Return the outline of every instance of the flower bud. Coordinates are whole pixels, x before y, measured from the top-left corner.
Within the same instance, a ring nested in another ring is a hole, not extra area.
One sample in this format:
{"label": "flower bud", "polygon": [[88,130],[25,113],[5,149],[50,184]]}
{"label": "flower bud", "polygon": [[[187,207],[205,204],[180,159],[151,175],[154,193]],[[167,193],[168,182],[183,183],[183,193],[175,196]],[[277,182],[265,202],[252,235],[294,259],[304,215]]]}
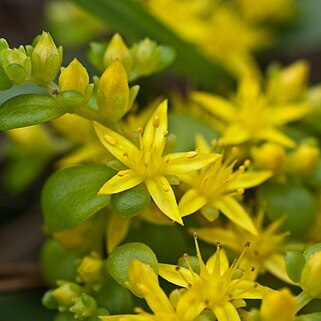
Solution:
{"label": "flower bud", "polygon": [[102,272],[103,262],[101,259],[88,256],[87,256],[82,259],[82,260],[79,266],[78,267],[77,271],[81,278],[85,283],[96,283],[101,281],[102,279]]}
{"label": "flower bud", "polygon": [[132,66],[132,57],[128,48],[124,42],[121,36],[117,33],[112,38],[104,54],[103,61],[103,66],[108,67],[113,61],[117,60],[117,59],[121,61],[127,73],[128,74],[129,74]]}
{"label": "flower bud", "polygon": [[65,307],[70,307],[73,303],[75,298],[79,296],[82,292],[82,291],[81,287],[74,283],[68,282],[62,282],[60,286],[52,291],[52,293],[55,298],[58,302],[60,307],[63,311]]}
{"label": "flower bud", "polygon": [[281,168],[282,168],[283,164],[284,164],[286,155],[285,156],[285,151],[283,147],[277,144],[271,143],[266,143],[261,146],[253,149],[252,154],[254,161],[255,164],[258,168],[263,169],[275,171]]}
{"label": "flower bud", "polygon": [[31,55],[32,67],[32,73],[35,78],[37,82],[44,83],[48,83],[54,79],[59,71],[61,65],[62,59],[62,47],[57,48],[52,38],[49,33],[43,32],[41,36],[39,41],[33,50]]}
{"label": "flower bud", "polygon": [[305,293],[313,298],[321,295],[321,276],[320,278],[321,272],[321,251],[315,253],[309,258],[307,262],[303,268],[301,275],[300,283],[301,287]]}
{"label": "flower bud", "polygon": [[138,92],[139,87],[135,86],[129,89],[126,72],[120,60],[116,60],[107,68],[101,77],[98,84],[97,93],[97,101],[99,112],[113,122],[117,121],[123,117],[125,113],[129,110]]}
{"label": "flower bud", "polygon": [[288,289],[283,289],[279,291],[275,291],[271,292],[264,297],[262,303],[260,313],[262,321],[294,321],[297,306],[297,302],[295,297],[291,293]]}
{"label": "flower bud", "polygon": [[28,57],[26,52],[23,46],[20,46],[18,50],[17,48],[11,49],[7,49],[2,62],[3,67],[7,75],[12,82],[17,85],[23,85],[26,81],[30,79],[31,75],[31,61],[30,57]]}
{"label": "flower bud", "polygon": [[74,298],[73,303],[69,310],[73,313],[75,314],[75,318],[81,320],[90,317],[94,315],[97,309],[97,304],[94,298],[82,292],[81,296]]}

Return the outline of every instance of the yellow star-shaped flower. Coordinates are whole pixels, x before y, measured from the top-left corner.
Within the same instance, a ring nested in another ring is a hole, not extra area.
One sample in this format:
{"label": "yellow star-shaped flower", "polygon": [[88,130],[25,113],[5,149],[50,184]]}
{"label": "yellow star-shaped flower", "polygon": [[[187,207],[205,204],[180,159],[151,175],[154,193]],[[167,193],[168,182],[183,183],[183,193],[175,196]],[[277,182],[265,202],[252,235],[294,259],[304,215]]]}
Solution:
{"label": "yellow star-shaped flower", "polygon": [[280,126],[299,119],[311,111],[311,107],[309,103],[305,101],[284,102],[283,104],[272,103],[269,96],[261,92],[260,84],[256,78],[252,77],[245,77],[241,82],[238,92],[234,101],[227,100],[219,96],[204,92],[192,92],[191,99],[203,107],[216,117],[222,121],[223,127],[221,142],[226,145],[236,145],[248,142],[260,142],[264,141],[273,142],[288,147],[292,147],[295,145],[293,140],[280,131]]}
{"label": "yellow star-shaped flower", "polygon": [[[188,268],[166,264],[159,264],[159,274],[164,278],[170,282],[187,289],[183,299],[187,302],[192,302],[195,307],[201,306],[203,310],[207,308],[213,311],[218,321],[241,321],[240,317],[237,311],[237,308],[246,306],[244,299],[261,299],[263,295],[270,290],[252,281],[248,280],[248,275],[252,270],[240,272],[239,267],[249,243],[246,243],[243,251],[239,258],[230,266],[225,252],[218,246],[215,254],[209,258],[206,265],[202,259],[195,232],[194,236],[200,269],[200,275],[194,272],[190,263],[187,255],[184,255]],[[190,300],[186,300],[189,296]]]}
{"label": "yellow star-shaped flower", "polygon": [[178,209],[174,192],[167,178],[174,175],[178,177],[182,174],[197,170],[205,166],[219,158],[219,155],[201,154],[195,151],[169,154],[163,155],[167,134],[167,101],[163,101],[152,115],[146,125],[144,131],[141,127],[137,131],[139,138],[140,144],[139,148],[126,138],[115,132],[98,124],[95,124],[96,131],[101,141],[111,154],[125,165],[128,169],[119,171],[115,176],[105,183],[98,194],[111,194],[118,193],[131,188],[143,182],[145,183],[153,200],[162,212],[170,218],[178,223],[183,224],[181,216]]}

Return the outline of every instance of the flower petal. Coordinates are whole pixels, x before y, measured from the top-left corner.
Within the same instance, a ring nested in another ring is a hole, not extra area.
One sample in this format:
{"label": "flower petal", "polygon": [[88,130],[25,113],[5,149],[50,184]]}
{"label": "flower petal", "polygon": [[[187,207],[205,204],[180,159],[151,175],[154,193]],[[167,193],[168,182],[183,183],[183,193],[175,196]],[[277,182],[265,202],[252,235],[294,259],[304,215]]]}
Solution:
{"label": "flower petal", "polygon": [[157,108],[151,116],[144,129],[143,138],[143,144],[145,149],[150,149],[152,145],[158,150],[160,154],[161,154],[165,145],[164,135],[167,133],[168,124],[167,115],[167,100],[164,100]]}
{"label": "flower petal", "polygon": [[270,122],[274,125],[281,125],[297,120],[301,118],[305,115],[312,111],[311,105],[307,103],[299,103],[295,104],[291,104],[287,105],[275,106],[271,107],[268,111],[268,114]]}
{"label": "flower petal", "polygon": [[229,267],[229,262],[226,253],[223,249],[220,249],[220,250],[210,257],[206,263],[206,267],[210,274],[213,274],[216,262],[217,258],[217,255],[219,255],[220,271],[221,276],[225,271],[227,271]]}
{"label": "flower petal", "polygon": [[99,316],[99,318],[103,321],[155,321],[155,319],[153,316],[137,315],[115,315],[111,316]]}
{"label": "flower petal", "polygon": [[287,147],[293,147],[295,146],[295,142],[287,136],[278,130],[274,128],[270,127],[272,128],[266,128],[258,133],[257,138],[259,139],[266,140],[268,141],[277,143]]}
{"label": "flower petal", "polygon": [[232,288],[231,295],[232,295],[234,299],[261,299],[264,295],[270,291],[274,291],[269,288],[263,286],[253,281],[247,280],[243,280],[239,281],[238,279],[234,280],[233,280],[231,285],[233,288],[233,283],[237,283],[233,290]]}
{"label": "flower petal", "polygon": [[250,218],[248,214],[240,204],[233,198],[229,196],[225,196],[222,200],[215,202],[215,206],[217,206],[222,213],[226,216],[232,221],[251,233],[255,235],[259,234],[258,233],[256,228],[254,224]]}
{"label": "flower petal", "polygon": [[119,172],[115,175],[101,187],[98,194],[100,195],[109,194],[113,194],[118,193],[136,186],[142,182],[143,180],[142,178],[137,176],[135,171],[134,171],[130,169],[122,171]]}
{"label": "flower petal", "polygon": [[245,189],[254,187],[260,184],[268,179],[273,176],[273,172],[269,171],[254,171],[250,172],[240,173],[236,178],[234,182],[231,182],[230,186],[229,184],[229,191],[237,190],[239,188],[243,188]]}
{"label": "flower petal", "polygon": [[109,253],[124,240],[129,230],[131,219],[124,219],[119,216],[120,215],[112,214],[109,219],[107,224],[106,233],[106,244],[107,252]]}
{"label": "flower petal", "polygon": [[200,196],[196,189],[190,189],[183,195],[179,202],[178,207],[180,214],[182,217],[186,216],[195,212],[204,206],[207,202],[207,201],[204,197]]}
{"label": "flower petal", "polygon": [[249,133],[246,128],[238,124],[234,123],[226,128],[220,140],[223,145],[227,145],[240,144],[245,142],[249,140],[251,137]]}
{"label": "flower petal", "polygon": [[189,152],[177,153],[169,154],[164,157],[167,164],[165,171],[165,175],[175,175],[179,176],[180,173],[184,173],[197,170],[208,165],[216,160],[222,156],[219,154],[200,154],[194,151]]}
{"label": "flower petal", "polygon": [[175,221],[182,225],[183,225],[183,222],[179,212],[174,192],[173,192],[172,188],[167,180],[164,176],[159,176],[152,179],[147,179],[145,182],[152,198],[161,211],[170,218]]}
{"label": "flower petal", "polygon": [[291,284],[295,284],[288,276],[286,270],[285,260],[283,256],[279,254],[275,254],[267,259],[265,262],[265,268],[273,275],[287,283]]}
{"label": "flower petal", "polygon": [[195,280],[199,280],[199,275],[195,273],[194,272],[192,276],[192,272],[188,269],[179,266],[179,270],[177,265],[165,264],[159,264],[159,275],[163,278],[169,282],[179,286],[187,288],[191,285],[195,284]]}
{"label": "flower petal", "polygon": [[236,309],[233,305],[232,303],[228,302],[224,303],[226,304],[214,306],[213,311],[218,321],[241,321],[240,317]]}
{"label": "flower petal", "polygon": [[186,292],[181,298],[178,303],[176,308],[176,312],[178,317],[177,320],[186,321],[193,321],[206,307],[198,292],[191,289]]}
{"label": "flower petal", "polygon": [[124,137],[117,133],[99,124],[94,122],[94,127],[97,135],[100,141],[110,153],[128,167],[131,168],[133,163],[137,158],[139,152],[137,148],[134,144]]}
{"label": "flower petal", "polygon": [[129,279],[129,288],[135,293],[144,298],[151,309],[156,315],[158,312],[167,313],[175,313],[173,308],[168,298],[159,285],[157,276],[151,266],[140,261],[136,259],[130,262],[128,275]]}
{"label": "flower petal", "polygon": [[235,114],[235,109],[233,105],[227,100],[215,95],[206,93],[204,92],[199,92],[195,91],[191,93],[190,98],[195,102],[199,104],[215,116],[216,116],[223,119],[227,121],[231,121],[233,118]]}

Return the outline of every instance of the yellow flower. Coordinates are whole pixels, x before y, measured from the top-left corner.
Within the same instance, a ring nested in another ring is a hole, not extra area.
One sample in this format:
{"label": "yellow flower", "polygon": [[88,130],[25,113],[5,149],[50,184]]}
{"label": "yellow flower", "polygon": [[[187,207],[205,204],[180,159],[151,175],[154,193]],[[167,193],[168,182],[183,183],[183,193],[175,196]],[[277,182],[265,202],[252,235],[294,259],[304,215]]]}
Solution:
{"label": "yellow flower", "polygon": [[225,159],[222,157],[216,161],[196,172],[190,173],[181,177],[182,181],[192,187],[183,195],[179,203],[179,209],[182,217],[193,213],[200,209],[203,215],[211,221],[217,218],[220,211],[232,221],[253,234],[257,234],[256,229],[250,217],[243,207],[234,197],[243,193],[245,189],[257,186],[272,176],[271,171],[260,171],[244,172],[245,168],[250,164],[248,160],[236,170],[234,170],[236,162],[233,153]]}
{"label": "yellow flower", "polygon": [[281,290],[272,292],[266,295],[263,299],[260,311],[261,321],[294,321],[297,307],[297,301],[295,297],[287,288]]}
{"label": "yellow flower", "polygon": [[260,85],[256,78],[249,77],[245,77],[240,84],[237,94],[234,101],[227,100],[219,96],[203,92],[192,92],[191,99],[198,103],[215,116],[222,120],[225,124],[221,139],[222,143],[228,145],[242,144],[246,142],[256,142],[265,141],[277,143],[287,147],[292,147],[295,145],[294,141],[281,132],[278,127],[301,118],[312,110],[309,103],[304,101],[294,102],[290,102],[279,104],[270,103],[269,96],[261,92]]}
{"label": "yellow flower", "polygon": [[243,271],[238,269],[249,244],[247,242],[243,251],[239,258],[230,266],[225,252],[218,246],[215,254],[209,258],[206,264],[203,261],[198,244],[196,233],[194,235],[196,248],[200,269],[200,275],[194,272],[189,262],[188,256],[184,255],[188,268],[166,264],[159,264],[159,274],[168,281],[177,285],[187,288],[183,298],[187,301],[186,297],[190,297],[190,301],[195,307],[202,307],[202,311],[206,308],[212,310],[219,321],[241,321],[240,317],[237,311],[237,308],[246,306],[244,299],[261,299],[263,295],[268,289],[252,281],[248,280],[248,275],[253,270]]}
{"label": "yellow flower", "polygon": [[163,155],[167,134],[167,101],[163,101],[150,118],[145,127],[144,134],[142,128],[138,129],[140,145],[138,148],[126,138],[115,132],[98,124],[95,125],[98,136],[101,141],[111,154],[125,165],[128,169],[120,171],[103,186],[98,194],[111,194],[118,193],[131,188],[143,182],[145,183],[153,200],[162,212],[170,218],[178,223],[182,224],[182,220],[178,208],[173,190],[166,176],[174,175],[179,177],[182,174],[197,170],[207,165],[219,157],[218,155],[200,154],[194,151],[188,152]]}
{"label": "yellow flower", "polygon": [[250,275],[254,281],[257,278],[258,274],[267,271],[284,281],[290,283],[292,283],[287,275],[285,266],[284,253],[288,250],[284,245],[282,248],[284,238],[290,234],[288,232],[278,233],[277,232],[279,228],[285,220],[285,217],[280,218],[266,227],[263,227],[264,214],[264,210],[262,207],[254,221],[255,226],[258,232],[256,236],[243,229],[242,229],[232,223],[226,227],[206,227],[192,230],[197,232],[201,240],[214,245],[219,241],[222,245],[226,246],[234,251],[238,254],[242,253],[243,249],[243,244],[247,241],[251,242],[251,247],[247,250],[241,263],[241,268],[246,270],[254,266],[256,270]]}
{"label": "yellow flower", "polygon": [[193,321],[199,314],[203,308],[202,306],[193,305],[188,296],[182,296],[177,303],[175,309],[170,301],[159,285],[156,274],[150,266],[141,262],[138,260],[134,260],[130,263],[129,270],[129,287],[134,294],[144,298],[152,311],[153,314],[148,313],[138,308],[136,309],[137,315],[123,315],[105,316],[99,317],[104,321]]}

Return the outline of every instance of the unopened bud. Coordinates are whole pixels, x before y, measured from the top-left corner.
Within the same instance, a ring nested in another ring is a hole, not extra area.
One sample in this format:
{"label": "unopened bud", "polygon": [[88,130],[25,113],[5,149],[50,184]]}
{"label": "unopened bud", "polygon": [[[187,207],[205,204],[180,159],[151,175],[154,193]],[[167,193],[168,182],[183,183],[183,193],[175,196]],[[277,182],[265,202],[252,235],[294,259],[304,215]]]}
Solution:
{"label": "unopened bud", "polygon": [[72,305],[73,304],[73,300],[77,297],[82,293],[82,291],[81,287],[74,283],[68,282],[64,282],[66,283],[63,283],[57,288],[52,291],[52,293],[55,298],[58,302],[60,307],[68,307]]}
{"label": "unopened bud", "polygon": [[317,165],[319,161],[320,153],[320,149],[316,146],[305,144],[303,144],[298,147],[294,153],[290,155],[289,160],[289,168],[295,173],[304,173],[305,176],[307,173],[312,171]]}
{"label": "unopened bud", "polygon": [[73,300],[74,302],[72,306],[69,308],[70,312],[74,313],[76,319],[80,319],[80,320],[93,316],[96,312],[97,308],[97,304],[94,298],[84,293],[78,297]]}
{"label": "unopened bud", "polygon": [[102,270],[103,262],[101,259],[87,256],[82,259],[82,260],[79,266],[78,267],[77,271],[80,276],[85,283],[94,283],[98,282],[102,280]]}
{"label": "unopened bud", "polygon": [[62,47],[57,48],[52,38],[49,33],[43,32],[41,36],[39,41],[33,50],[31,55],[32,67],[32,73],[36,80],[43,83],[47,83],[51,81],[55,78],[59,71],[61,65],[62,59]]}

